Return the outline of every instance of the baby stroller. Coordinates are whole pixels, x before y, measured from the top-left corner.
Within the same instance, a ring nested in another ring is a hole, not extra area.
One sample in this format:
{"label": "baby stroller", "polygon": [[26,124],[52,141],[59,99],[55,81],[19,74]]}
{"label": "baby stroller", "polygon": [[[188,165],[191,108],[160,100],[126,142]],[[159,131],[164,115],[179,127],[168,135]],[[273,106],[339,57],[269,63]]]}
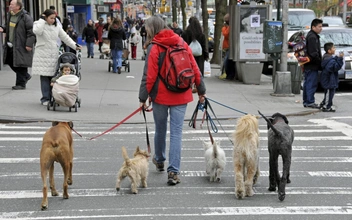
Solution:
{"label": "baby stroller", "polygon": [[[124,48],[122,54],[122,67],[125,67],[125,71],[126,71],[130,72],[130,64],[128,60],[129,55],[130,51],[129,53],[128,47],[126,47],[126,42],[124,42]],[[109,60],[108,68],[108,72],[110,72],[113,66],[112,57],[110,54],[111,60]]]}
{"label": "baby stroller", "polygon": [[76,54],[69,52],[62,53],[59,57],[57,66],[56,71],[54,77],[58,76],[64,64],[71,64],[71,74],[62,76],[57,79],[53,86],[51,99],[47,106],[48,111],[52,106],[54,112],[58,106],[69,107],[69,111],[71,112],[71,109],[74,108],[76,113],[81,104],[81,100],[78,96],[79,84],[81,78],[80,69],[81,71],[80,50]]}
{"label": "baby stroller", "polygon": [[110,40],[106,38],[103,39],[103,44],[101,48],[102,51],[99,57],[101,59],[109,59],[111,57],[110,54]]}

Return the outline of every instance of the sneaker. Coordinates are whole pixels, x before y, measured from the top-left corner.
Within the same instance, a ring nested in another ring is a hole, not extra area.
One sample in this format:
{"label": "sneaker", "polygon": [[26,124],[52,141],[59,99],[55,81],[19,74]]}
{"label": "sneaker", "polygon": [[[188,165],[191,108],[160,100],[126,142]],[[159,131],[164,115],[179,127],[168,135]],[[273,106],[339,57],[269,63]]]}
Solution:
{"label": "sneaker", "polygon": [[26,80],[26,83],[33,77],[29,74],[29,76]]}
{"label": "sneaker", "polygon": [[175,185],[181,182],[180,179],[179,179],[177,174],[173,172],[168,172],[168,185]]}
{"label": "sneaker", "polygon": [[320,109],[320,106],[318,104],[312,103],[313,104],[305,105],[303,106],[306,108],[311,108]]}
{"label": "sneaker", "polygon": [[157,163],[157,161],[155,159],[154,157],[152,161],[153,163],[156,167],[156,170],[160,172],[164,171],[164,163]]}
{"label": "sneaker", "polygon": [[332,108],[323,108],[322,111],[325,112],[335,112],[336,110]]}
{"label": "sneaker", "polygon": [[12,89],[15,90],[23,90],[27,88],[25,86],[15,85],[17,86],[13,86]]}
{"label": "sneaker", "polygon": [[50,101],[46,101],[42,102],[43,107],[44,106],[47,106],[49,102]]}
{"label": "sneaker", "polygon": [[228,74],[224,73],[218,77],[220,78],[218,79],[226,79],[227,75]]}

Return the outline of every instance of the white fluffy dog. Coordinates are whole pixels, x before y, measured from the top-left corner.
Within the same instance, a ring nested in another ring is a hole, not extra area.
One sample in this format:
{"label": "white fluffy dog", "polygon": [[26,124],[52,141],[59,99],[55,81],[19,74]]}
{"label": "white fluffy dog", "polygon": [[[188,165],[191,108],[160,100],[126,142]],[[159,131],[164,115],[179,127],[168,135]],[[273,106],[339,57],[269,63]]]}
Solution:
{"label": "white fluffy dog", "polygon": [[253,184],[255,184],[259,176],[259,134],[258,121],[256,116],[248,114],[238,119],[236,129],[233,135],[234,141],[234,148],[233,155],[235,178],[235,192],[236,198],[241,199],[247,196],[253,196]]}
{"label": "white fluffy dog", "polygon": [[205,151],[206,172],[210,177],[210,181],[213,182],[217,181],[220,182],[221,180],[221,174],[223,171],[226,165],[226,158],[224,150],[220,148],[216,142],[213,143],[209,142],[203,142],[204,147]]}

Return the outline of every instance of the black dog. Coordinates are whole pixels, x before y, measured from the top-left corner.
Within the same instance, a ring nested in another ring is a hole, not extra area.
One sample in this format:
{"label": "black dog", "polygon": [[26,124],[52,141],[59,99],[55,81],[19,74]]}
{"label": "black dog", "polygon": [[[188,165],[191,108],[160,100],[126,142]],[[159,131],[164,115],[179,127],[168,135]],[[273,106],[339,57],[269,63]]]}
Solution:
{"label": "black dog", "polygon": [[[275,113],[270,119],[266,118],[260,111],[257,112],[267,121],[268,133],[269,166],[270,168],[269,173],[269,177],[270,185],[268,189],[270,191],[275,191],[278,185],[278,196],[280,201],[283,201],[285,198],[285,188],[286,184],[291,182],[289,178],[290,174],[291,159],[292,151],[292,145],[294,138],[294,132],[292,128],[288,124],[287,117],[279,113]],[[278,158],[280,154],[282,156],[283,164],[283,171],[281,179],[278,168]]]}

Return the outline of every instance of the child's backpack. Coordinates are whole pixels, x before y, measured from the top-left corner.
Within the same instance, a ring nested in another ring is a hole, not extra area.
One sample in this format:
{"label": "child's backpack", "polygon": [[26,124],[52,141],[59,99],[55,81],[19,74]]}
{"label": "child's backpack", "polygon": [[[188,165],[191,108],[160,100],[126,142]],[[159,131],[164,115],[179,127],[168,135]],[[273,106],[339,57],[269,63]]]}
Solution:
{"label": "child's backpack", "polygon": [[[190,58],[190,55],[184,46],[184,41],[181,39],[177,45],[169,46],[163,45],[157,42],[151,42],[153,43],[165,48],[166,48],[165,56],[160,56],[159,61],[159,71],[158,76],[168,89],[174,92],[178,92],[179,93],[184,92],[191,88],[194,83],[195,77]],[[166,73],[164,78],[162,75],[161,73]]]}
{"label": "child's backpack", "polygon": [[302,32],[302,35],[298,36],[299,37],[298,41],[294,42],[289,42],[289,45],[292,46],[292,49],[297,60],[299,64],[300,65],[304,65],[304,64],[309,62],[310,60],[310,59],[307,54],[306,44],[306,40]]}

